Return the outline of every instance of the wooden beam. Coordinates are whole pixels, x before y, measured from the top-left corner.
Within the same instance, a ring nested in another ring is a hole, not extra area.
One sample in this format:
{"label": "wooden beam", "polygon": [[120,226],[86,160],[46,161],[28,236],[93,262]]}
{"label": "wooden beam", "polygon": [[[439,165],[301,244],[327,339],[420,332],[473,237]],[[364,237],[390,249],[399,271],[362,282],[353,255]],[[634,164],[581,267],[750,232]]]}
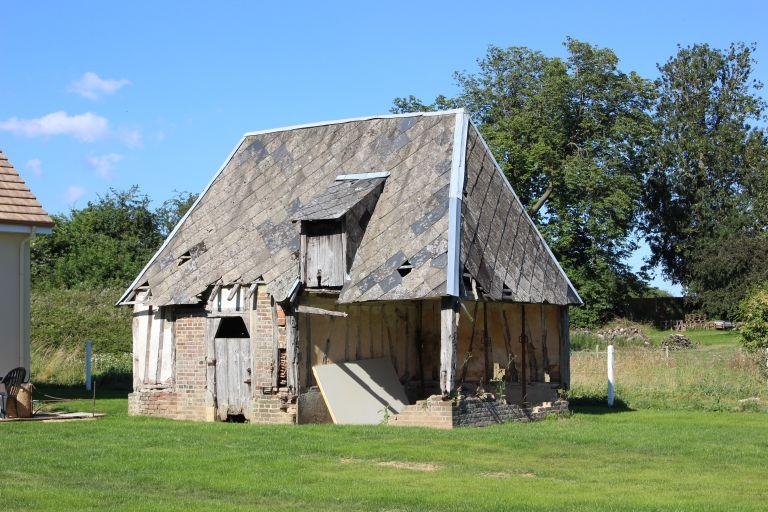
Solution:
{"label": "wooden beam", "polygon": [[301,313],[312,314],[316,314],[328,316],[341,317],[347,317],[348,315],[346,312],[329,310],[321,308],[303,305],[299,305],[297,308],[297,312]]}
{"label": "wooden beam", "polygon": [[217,283],[214,287],[208,300],[209,303],[212,303],[214,299],[217,295],[221,287],[221,283]]}
{"label": "wooden beam", "polygon": [[484,364],[484,385],[489,385],[492,378],[493,378],[492,359],[492,345],[488,328],[488,317],[487,313],[488,303],[484,301],[483,306],[483,342]]}
{"label": "wooden beam", "polygon": [[272,298],[271,301],[272,339],[273,349],[272,360],[273,358],[272,370],[272,388],[277,389],[279,382],[280,365],[279,348],[279,339],[278,322],[277,305]]}
{"label": "wooden beam", "polygon": [[227,301],[231,301],[239,291],[241,286],[240,284],[235,284],[230,291],[227,297]]}
{"label": "wooden beam", "polygon": [[216,373],[215,336],[222,318],[208,318],[206,324],[205,340],[206,352],[206,385],[205,402],[207,407],[216,407],[216,390],[215,386],[216,380]]}
{"label": "wooden beam", "polygon": [[456,366],[456,341],[458,318],[458,300],[454,297],[443,297],[441,303],[440,339],[441,343],[440,350],[440,385],[443,396],[449,396],[454,389]]}
{"label": "wooden beam", "polygon": [[570,342],[569,313],[568,306],[560,306],[560,355],[561,359],[560,370],[560,374],[561,387],[566,390],[570,388]]}
{"label": "wooden beam", "polygon": [[298,324],[296,312],[290,304],[283,305],[286,321],[286,362],[287,366],[286,371],[287,383],[288,387],[292,394],[299,395],[299,371],[298,366],[299,362],[298,341]]}
{"label": "wooden beam", "polygon": [[525,305],[520,303],[521,311],[521,333],[520,337],[521,349],[521,405],[527,403],[527,362],[526,353],[527,343],[526,328]]}

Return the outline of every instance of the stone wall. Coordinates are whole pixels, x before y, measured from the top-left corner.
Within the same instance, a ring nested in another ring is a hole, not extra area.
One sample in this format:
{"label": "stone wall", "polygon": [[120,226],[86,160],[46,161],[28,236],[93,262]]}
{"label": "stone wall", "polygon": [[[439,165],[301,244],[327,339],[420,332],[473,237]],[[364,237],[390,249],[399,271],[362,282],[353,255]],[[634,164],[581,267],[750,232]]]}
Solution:
{"label": "stone wall", "polygon": [[530,408],[524,408],[518,405],[502,403],[489,399],[483,399],[475,397],[464,397],[457,402],[450,400],[444,400],[439,396],[433,396],[427,399],[419,401],[414,405],[409,405],[400,413],[389,418],[388,424],[398,426],[414,426],[447,429],[470,426],[486,426],[509,422],[524,422],[540,420],[551,414],[562,415],[568,411],[568,402],[564,400],[549,402]]}

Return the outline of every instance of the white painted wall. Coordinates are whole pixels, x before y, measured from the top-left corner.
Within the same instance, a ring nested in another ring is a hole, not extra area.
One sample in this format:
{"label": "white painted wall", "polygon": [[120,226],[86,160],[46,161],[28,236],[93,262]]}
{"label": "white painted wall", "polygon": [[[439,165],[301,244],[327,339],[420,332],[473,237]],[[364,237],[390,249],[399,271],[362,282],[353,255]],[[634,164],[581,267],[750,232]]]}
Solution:
{"label": "white painted wall", "polygon": [[6,374],[9,370],[18,366],[24,366],[29,373],[29,312],[30,290],[29,267],[29,234],[19,233],[12,233],[0,231],[0,378]]}

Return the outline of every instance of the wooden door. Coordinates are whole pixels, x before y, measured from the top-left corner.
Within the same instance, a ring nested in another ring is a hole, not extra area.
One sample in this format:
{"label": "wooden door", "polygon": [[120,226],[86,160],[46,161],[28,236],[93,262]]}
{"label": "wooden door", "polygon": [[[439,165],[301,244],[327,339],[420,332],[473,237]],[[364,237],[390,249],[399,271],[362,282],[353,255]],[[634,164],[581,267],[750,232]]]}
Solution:
{"label": "wooden door", "polygon": [[225,420],[228,415],[241,415],[249,416],[249,409],[251,401],[251,355],[249,338],[215,338],[215,352],[216,362],[215,383],[217,410],[219,419]]}
{"label": "wooden door", "polygon": [[[346,271],[346,258],[344,246],[345,240],[342,224],[338,221],[328,222],[320,221],[307,224],[304,228],[305,241],[303,259],[304,264],[303,278],[307,287],[343,287]],[[318,275],[322,276],[318,284]]]}

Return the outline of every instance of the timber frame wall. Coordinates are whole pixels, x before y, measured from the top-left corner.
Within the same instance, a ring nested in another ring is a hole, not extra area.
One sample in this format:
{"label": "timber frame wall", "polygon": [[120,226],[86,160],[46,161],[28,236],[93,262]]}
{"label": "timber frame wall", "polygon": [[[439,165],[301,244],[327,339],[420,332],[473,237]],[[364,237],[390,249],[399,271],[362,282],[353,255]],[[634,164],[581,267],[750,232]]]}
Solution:
{"label": "timber frame wall", "polygon": [[[249,289],[242,287],[233,295],[233,287],[215,290],[216,298],[203,307],[165,307],[157,309],[136,305],[134,316],[134,391],[130,396],[129,413],[208,421],[227,417],[217,413],[215,390],[215,356],[212,343],[218,321],[224,316],[241,316],[246,322],[250,336],[252,373],[251,404],[243,416],[255,423],[287,423],[324,421],[322,399],[316,391],[311,369],[314,365],[389,356],[412,402],[436,395],[446,396],[458,391],[472,395],[478,387],[497,393],[502,380],[505,397],[512,403],[542,403],[557,400],[557,390],[569,387],[569,351],[567,306],[441,299],[339,305],[334,294],[302,293],[294,305],[276,304],[263,284]],[[525,348],[521,342],[523,315],[525,315]],[[312,411],[301,415],[300,406]],[[232,297],[229,310],[226,299]]]}

